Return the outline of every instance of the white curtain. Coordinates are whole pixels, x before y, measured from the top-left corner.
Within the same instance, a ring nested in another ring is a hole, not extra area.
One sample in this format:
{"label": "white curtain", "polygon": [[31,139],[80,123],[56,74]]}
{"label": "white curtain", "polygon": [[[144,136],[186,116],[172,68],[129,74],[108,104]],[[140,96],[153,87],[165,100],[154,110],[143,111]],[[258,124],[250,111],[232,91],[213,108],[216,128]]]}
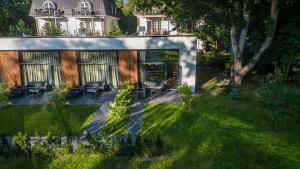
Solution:
{"label": "white curtain", "polygon": [[32,51],[30,52],[22,52],[21,63],[22,75],[24,85],[26,85],[31,82],[46,82],[55,86],[55,87],[59,87],[60,86],[61,78],[61,72],[60,61],[59,52],[51,51]]}
{"label": "white curtain", "polygon": [[80,70],[81,81],[82,85],[84,85],[88,82],[103,82],[110,85],[115,88],[117,88],[119,84],[118,62],[118,60],[117,53],[113,51],[96,51],[94,52],[82,52],[81,51],[79,60]]}
{"label": "white curtain", "polygon": [[24,84],[26,85],[31,82],[49,82],[50,78],[50,73],[49,65],[22,65],[22,71]]}

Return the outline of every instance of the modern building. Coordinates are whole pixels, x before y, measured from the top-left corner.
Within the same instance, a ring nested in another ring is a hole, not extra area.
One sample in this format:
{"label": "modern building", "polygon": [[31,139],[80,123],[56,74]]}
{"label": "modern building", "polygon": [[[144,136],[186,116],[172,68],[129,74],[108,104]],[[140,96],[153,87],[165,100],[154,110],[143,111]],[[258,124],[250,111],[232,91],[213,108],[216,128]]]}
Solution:
{"label": "modern building", "polygon": [[63,32],[65,36],[99,36],[106,35],[110,32],[111,28],[118,25],[119,16],[119,12],[113,1],[114,0],[32,0],[31,8],[29,15],[35,18],[37,35],[40,36],[46,35],[43,28],[46,24],[54,25],[60,28]]}
{"label": "modern building", "polygon": [[156,8],[151,9],[153,10],[137,12],[136,11],[135,15],[137,18],[137,31],[139,36],[150,35],[177,35],[177,31],[175,28],[175,26],[167,16],[161,14],[160,10]]}
{"label": "modern building", "polygon": [[196,68],[196,45],[197,37],[193,36],[164,36],[156,37],[134,37],[112,38],[105,37],[101,38],[0,38],[0,76],[4,82],[12,88],[34,82],[45,82],[57,88],[66,82],[71,83],[75,86],[83,85],[89,82],[104,82],[114,88],[118,88],[119,83],[126,80],[135,85],[147,81],[159,81],[163,82],[170,88],[175,87],[181,83],[187,83],[195,92]]}

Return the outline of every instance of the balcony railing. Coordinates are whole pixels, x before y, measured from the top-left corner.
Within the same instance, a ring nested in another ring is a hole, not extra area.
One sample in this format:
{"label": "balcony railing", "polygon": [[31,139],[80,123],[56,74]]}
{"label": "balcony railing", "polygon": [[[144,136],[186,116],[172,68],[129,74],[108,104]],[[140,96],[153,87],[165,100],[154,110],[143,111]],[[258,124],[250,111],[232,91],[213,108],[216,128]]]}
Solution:
{"label": "balcony railing", "polygon": [[92,16],[96,15],[96,12],[94,11],[82,9],[83,10],[78,10],[72,9],[72,16]]}
{"label": "balcony railing", "polygon": [[36,17],[62,17],[64,15],[64,11],[58,10],[52,10],[54,9],[49,10],[39,9],[35,9],[35,13]]}

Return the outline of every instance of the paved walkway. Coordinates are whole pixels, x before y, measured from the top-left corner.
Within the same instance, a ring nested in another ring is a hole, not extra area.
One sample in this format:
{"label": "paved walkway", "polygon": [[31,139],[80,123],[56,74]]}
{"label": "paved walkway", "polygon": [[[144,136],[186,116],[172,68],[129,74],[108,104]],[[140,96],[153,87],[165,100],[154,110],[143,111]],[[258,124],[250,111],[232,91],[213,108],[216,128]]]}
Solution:
{"label": "paved walkway", "polygon": [[107,101],[105,103],[101,105],[100,109],[96,112],[96,114],[94,118],[91,122],[87,127],[87,128],[83,133],[80,139],[81,141],[86,142],[86,137],[88,132],[92,134],[97,133],[99,133],[104,126],[108,116],[108,112],[110,104],[110,103],[111,102]]}

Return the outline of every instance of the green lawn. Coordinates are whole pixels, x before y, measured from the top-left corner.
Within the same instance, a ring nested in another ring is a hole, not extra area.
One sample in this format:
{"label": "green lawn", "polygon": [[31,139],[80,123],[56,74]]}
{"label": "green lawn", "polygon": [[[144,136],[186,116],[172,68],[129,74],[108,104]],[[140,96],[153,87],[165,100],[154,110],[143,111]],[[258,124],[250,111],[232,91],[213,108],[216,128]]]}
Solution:
{"label": "green lawn", "polygon": [[[238,102],[229,101],[228,96],[224,95],[213,95],[209,92],[195,98],[192,112],[185,112],[180,105],[172,104],[150,105],[146,106],[143,122],[142,130],[142,134],[160,134],[164,142],[164,159],[150,162],[139,158],[128,159],[124,158],[110,158],[94,152],[76,153],[69,155],[65,155],[50,161],[36,161],[32,159],[4,160],[0,160],[0,168],[85,168],[94,169],[99,168],[103,169],[144,168],[158,169],[158,168],[181,169],[222,168],[258,168],[293,169],[300,168],[300,123],[294,119],[290,119],[285,121],[280,121],[280,130],[274,130],[274,119],[270,110],[263,106],[258,105],[251,98],[260,97],[254,90],[250,93],[241,92],[246,98]],[[124,127],[123,121],[117,120],[117,123]],[[114,119],[112,121],[108,123],[112,127]],[[244,89],[249,89],[256,86],[251,86]]]}
{"label": "green lawn", "polygon": [[0,108],[0,131],[4,132],[8,135],[13,135],[20,131],[28,133],[34,131],[39,131],[43,135],[49,132],[56,135],[80,135],[82,130],[89,122],[93,117],[94,113],[97,108],[96,106],[68,106],[60,107],[56,109],[45,106],[7,106]]}

